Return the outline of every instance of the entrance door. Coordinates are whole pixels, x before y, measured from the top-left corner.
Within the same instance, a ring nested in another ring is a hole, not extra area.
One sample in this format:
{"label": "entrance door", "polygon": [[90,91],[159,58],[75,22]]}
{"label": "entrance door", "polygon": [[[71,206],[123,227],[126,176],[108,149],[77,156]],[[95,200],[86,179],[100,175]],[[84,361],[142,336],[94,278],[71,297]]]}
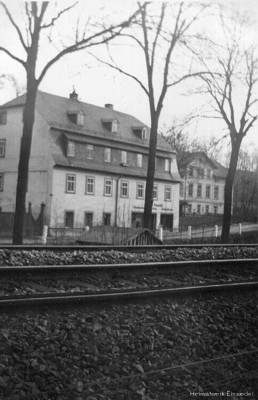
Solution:
{"label": "entrance door", "polygon": [[163,228],[171,230],[173,229],[173,214],[161,214],[160,223],[163,227]]}

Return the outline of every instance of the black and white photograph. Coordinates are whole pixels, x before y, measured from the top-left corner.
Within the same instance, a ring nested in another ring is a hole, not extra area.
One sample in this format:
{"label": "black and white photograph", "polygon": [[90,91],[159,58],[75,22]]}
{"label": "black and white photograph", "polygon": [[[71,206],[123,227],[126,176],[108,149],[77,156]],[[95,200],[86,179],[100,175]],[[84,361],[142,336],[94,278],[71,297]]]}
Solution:
{"label": "black and white photograph", "polygon": [[0,0],[0,400],[180,400],[205,399],[258,400],[258,127],[258,5],[256,0],[90,0],[54,0],[44,1]]}

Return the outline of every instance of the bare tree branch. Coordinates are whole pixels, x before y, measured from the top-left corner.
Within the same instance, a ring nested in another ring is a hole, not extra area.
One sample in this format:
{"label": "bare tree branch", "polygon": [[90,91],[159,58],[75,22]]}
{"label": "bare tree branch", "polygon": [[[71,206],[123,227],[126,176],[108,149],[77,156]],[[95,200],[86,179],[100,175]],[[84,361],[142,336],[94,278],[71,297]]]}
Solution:
{"label": "bare tree branch", "polygon": [[21,43],[26,52],[27,52],[27,47],[26,45],[21,31],[17,24],[16,24],[9,11],[9,10],[5,4],[1,1],[0,0],[0,4],[3,8],[6,14],[12,25],[15,29],[19,37]]}
{"label": "bare tree branch", "polygon": [[4,52],[10,57],[19,63],[20,63],[26,70],[27,66],[26,62],[13,54],[7,49],[1,46],[0,47],[0,51],[3,51]]}

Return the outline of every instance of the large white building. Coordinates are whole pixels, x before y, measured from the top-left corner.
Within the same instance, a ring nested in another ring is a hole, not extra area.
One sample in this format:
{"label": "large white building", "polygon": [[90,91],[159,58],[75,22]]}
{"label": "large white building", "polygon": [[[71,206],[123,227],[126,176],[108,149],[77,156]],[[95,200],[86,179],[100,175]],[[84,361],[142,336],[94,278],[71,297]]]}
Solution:
{"label": "large white building", "polygon": [[224,190],[227,171],[224,167],[214,160],[210,159],[205,153],[200,151],[186,154],[180,168],[180,172],[182,177],[182,181],[180,184],[180,201],[181,215],[190,214],[223,214],[224,210]]}
{"label": "large white building", "polygon": [[[81,102],[74,91],[68,99],[42,92],[37,93],[36,110],[29,168],[29,178],[26,202],[31,202],[34,213],[39,212],[41,203],[45,203],[45,223],[51,227],[79,227],[100,225],[141,226],[142,222],[148,159],[149,128],[132,116],[115,110],[111,104],[100,107]],[[0,107],[0,211],[5,212],[14,212],[18,164],[22,131],[23,110],[25,102],[25,94]],[[169,228],[177,228],[179,223],[179,186],[180,178],[177,166],[176,155],[167,142],[158,137],[154,191],[153,189],[153,227],[163,226]]]}

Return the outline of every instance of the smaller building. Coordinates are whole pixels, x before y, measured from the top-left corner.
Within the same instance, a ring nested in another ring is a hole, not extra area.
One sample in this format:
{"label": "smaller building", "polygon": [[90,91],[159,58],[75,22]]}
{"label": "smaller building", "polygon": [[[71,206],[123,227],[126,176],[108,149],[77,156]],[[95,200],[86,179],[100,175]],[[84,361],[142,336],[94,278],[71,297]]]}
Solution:
{"label": "smaller building", "polygon": [[187,153],[183,161],[179,167],[180,174],[182,178],[182,182],[180,184],[180,216],[190,215],[195,214],[199,215],[210,214],[223,214],[224,208],[224,189],[227,170],[220,164],[216,161],[211,159],[203,152],[195,152],[193,153]]}

